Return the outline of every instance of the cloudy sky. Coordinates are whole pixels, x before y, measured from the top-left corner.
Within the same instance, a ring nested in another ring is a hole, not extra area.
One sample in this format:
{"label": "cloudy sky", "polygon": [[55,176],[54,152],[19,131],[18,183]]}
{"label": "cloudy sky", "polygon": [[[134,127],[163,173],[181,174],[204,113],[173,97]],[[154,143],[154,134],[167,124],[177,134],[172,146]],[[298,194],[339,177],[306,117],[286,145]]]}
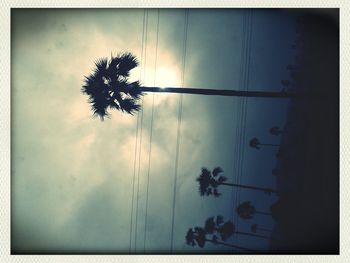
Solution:
{"label": "cloudy sky", "polygon": [[[295,20],[288,12],[281,10],[213,9],[189,9],[187,25],[184,9],[110,9],[13,9],[11,14],[12,92],[12,248],[16,252],[43,253],[171,253],[171,239],[173,240],[173,253],[241,252],[209,244],[203,249],[187,246],[184,237],[189,227],[202,226],[208,217],[220,214],[234,222],[239,231],[249,232],[252,222],[273,228],[273,221],[265,216],[257,216],[248,222],[242,221],[234,214],[234,207],[242,201],[251,200],[258,210],[267,211],[276,198],[254,191],[232,189],[224,186],[220,187],[221,198],[200,197],[196,180],[203,166],[210,168],[221,166],[229,182],[258,186],[275,187],[275,182],[271,172],[276,162],[274,149],[255,150],[249,147],[249,139],[257,136],[262,142],[278,143],[278,138],[269,134],[269,128],[277,125],[283,127],[286,115],[287,100],[184,95],[183,100],[177,172],[173,238],[171,238],[179,103],[180,95],[158,94],[154,95],[154,117],[151,125],[153,94],[146,94],[143,103],[143,122],[140,115],[132,116],[115,111],[103,122],[92,116],[86,97],[80,91],[85,76],[91,73],[96,59],[127,51],[136,55],[141,63],[132,73],[132,79],[140,79],[145,86],[179,86],[218,89],[241,89],[278,91],[282,90],[281,81],[289,76],[285,66],[293,61],[294,52],[291,46],[295,37]],[[268,249],[268,241],[236,235],[228,241],[233,244],[264,250]]]}

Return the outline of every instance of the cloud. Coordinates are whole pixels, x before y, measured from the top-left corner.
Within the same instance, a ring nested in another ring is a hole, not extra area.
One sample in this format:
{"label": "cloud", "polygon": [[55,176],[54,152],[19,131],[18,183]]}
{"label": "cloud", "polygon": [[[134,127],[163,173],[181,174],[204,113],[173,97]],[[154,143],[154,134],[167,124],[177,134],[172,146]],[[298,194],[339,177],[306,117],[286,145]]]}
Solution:
{"label": "cloud", "polygon": [[[131,51],[141,59],[141,45],[143,10],[139,9],[82,10],[31,11],[16,10],[13,14],[12,70],[13,112],[12,132],[13,170],[12,177],[14,249],[33,251],[33,249],[64,251],[111,251],[122,252],[128,249],[132,196],[134,196],[134,224],[138,197],[138,236],[143,237],[148,182],[148,209],[147,248],[156,251],[168,251],[172,211],[179,104],[180,94],[156,94],[152,131],[152,148],[149,171],[152,94],[145,94],[143,108],[142,145],[138,144],[135,163],[135,138],[138,117],[128,115],[115,111],[103,122],[93,118],[86,98],[80,91],[84,76],[90,73],[96,59],[125,50]],[[237,99],[184,95],[183,100],[180,147],[178,163],[175,246],[183,248],[185,231],[190,227],[202,223],[205,217],[215,213],[231,214],[231,198],[218,200],[199,197],[196,179],[202,166],[213,167],[220,164],[228,174],[233,168],[234,132],[238,121],[233,115]],[[204,10],[191,10],[186,61],[185,86],[207,88],[234,88],[238,82],[240,42],[237,38],[239,15],[230,20],[232,13],[225,11],[223,17]],[[161,10],[159,34],[157,70],[155,85],[181,86],[184,10]],[[146,86],[154,86],[156,27],[155,13],[151,9],[148,27],[147,54],[145,72],[141,66],[133,71],[133,78],[142,80]],[[143,248],[143,240],[137,242],[137,249]],[[250,135],[256,126],[251,125],[248,129]],[[133,193],[134,163],[135,167],[135,185]],[[137,162],[141,151],[140,168]],[[222,27],[226,23],[231,26]]]}

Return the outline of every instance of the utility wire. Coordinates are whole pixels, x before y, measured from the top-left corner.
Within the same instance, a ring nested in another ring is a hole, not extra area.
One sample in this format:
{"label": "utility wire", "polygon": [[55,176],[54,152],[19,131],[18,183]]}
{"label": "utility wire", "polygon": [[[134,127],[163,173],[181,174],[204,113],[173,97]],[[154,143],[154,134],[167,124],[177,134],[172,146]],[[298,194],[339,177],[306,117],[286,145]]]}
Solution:
{"label": "utility wire", "polygon": [[[247,98],[243,98],[242,120],[242,133],[241,142],[242,146],[240,156],[241,156],[240,161],[239,170],[240,168],[239,175],[239,183],[240,185],[242,180],[243,174],[244,160],[244,156],[245,150],[247,146],[245,145],[246,131],[247,107],[248,108],[247,102]],[[244,89],[248,91],[250,72],[250,66],[251,48],[252,26],[252,11],[250,8],[248,15],[248,23],[247,44],[246,61],[245,80]],[[240,202],[240,199],[241,189],[238,189],[238,202]],[[238,227],[239,221],[237,221],[237,229]]]}
{"label": "utility wire", "polygon": [[[241,136],[242,128],[241,130],[242,120],[242,98],[237,98],[236,109],[236,116],[237,122],[236,129],[235,148],[234,157],[235,155],[234,166],[234,179],[235,183],[239,184],[239,170],[241,146]],[[243,13],[242,32],[242,45],[240,64],[240,71],[239,86],[244,90],[244,85],[245,63],[246,45],[247,27],[247,16],[246,12]],[[235,213],[235,209],[238,204],[238,189],[231,189],[234,194],[233,211],[233,222],[238,222],[237,217],[237,213]]]}
{"label": "utility wire", "polygon": [[[181,130],[182,110],[183,98],[183,94],[180,94],[179,105],[178,119],[177,136],[176,150],[175,165],[174,184],[173,195],[172,214],[171,235],[171,244],[170,248],[172,254],[173,251],[174,242],[174,236],[175,214],[176,193],[177,179],[178,171],[179,151],[181,135]],[[185,80],[186,52],[187,41],[188,21],[189,11],[187,8],[185,11],[184,36],[183,45],[182,75],[181,82],[181,87],[184,87]]]}
{"label": "utility wire", "polygon": [[[150,132],[149,147],[149,151],[148,158],[149,156],[148,165],[147,181],[146,196],[146,202],[145,215],[144,236],[144,253],[146,250],[146,237],[147,231],[148,207],[149,187],[150,172],[151,164],[152,144],[153,127],[154,115],[154,107],[155,95],[153,92],[152,97],[152,104],[151,123]],[[157,16],[156,39],[155,60],[154,68],[155,70],[154,75],[154,79],[153,83],[155,87],[156,85],[157,63],[158,55],[158,49],[159,29],[159,25],[160,9],[158,9],[157,12]]]}
{"label": "utility wire", "polygon": [[[139,198],[140,178],[140,168],[141,164],[142,148],[142,141],[143,121],[143,116],[144,116],[142,107],[143,105],[143,98],[141,98],[141,119],[140,138],[139,151],[138,166],[137,187],[136,209],[135,224],[135,238],[134,242],[135,246],[135,253],[136,251],[137,235],[138,227],[137,229],[138,217],[138,212]],[[145,27],[144,42],[143,47],[144,45],[144,54],[143,73],[143,79],[145,79],[147,54],[146,55],[147,45],[147,41],[148,21],[148,9],[146,9],[145,14],[145,22],[146,20]]]}
{"label": "utility wire", "polygon": [[[138,136],[139,126],[140,114],[138,114],[137,117],[136,129],[135,140],[134,162],[133,167],[133,172],[132,191],[131,211],[130,220],[130,226],[129,245],[129,253],[131,253],[132,241],[133,218],[134,204],[135,186],[136,166],[137,149],[138,143]],[[143,55],[144,35],[145,29],[145,11],[144,9],[143,20],[143,24],[141,48],[141,54],[140,58],[142,59]],[[141,69],[140,71],[140,79],[141,77]]]}

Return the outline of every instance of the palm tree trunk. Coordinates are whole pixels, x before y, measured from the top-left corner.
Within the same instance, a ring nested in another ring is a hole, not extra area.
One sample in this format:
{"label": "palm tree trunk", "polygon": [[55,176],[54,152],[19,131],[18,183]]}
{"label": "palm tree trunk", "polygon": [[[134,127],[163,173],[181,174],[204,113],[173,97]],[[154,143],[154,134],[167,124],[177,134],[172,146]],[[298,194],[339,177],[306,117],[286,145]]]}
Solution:
{"label": "palm tree trunk", "polygon": [[223,245],[228,247],[237,248],[243,250],[248,251],[250,252],[261,253],[261,251],[256,250],[243,247],[235,245],[228,243],[221,242],[219,241],[215,241],[208,239],[205,240],[214,244],[218,244]]}
{"label": "palm tree trunk", "polygon": [[250,233],[237,231],[238,232],[234,232],[234,234],[244,235],[249,236],[255,237],[262,238],[270,240],[271,239],[270,237],[261,235],[253,234]]}
{"label": "palm tree trunk", "polygon": [[252,186],[236,184],[228,183],[220,183],[221,185],[225,185],[234,187],[238,187],[243,188],[256,190],[266,192],[272,192],[277,194],[279,193],[278,191],[267,188],[264,188]]}
{"label": "palm tree trunk", "polygon": [[273,98],[293,98],[298,97],[301,95],[296,93],[278,92],[273,92],[253,91],[249,91],[227,90],[208,89],[190,88],[178,88],[168,87],[164,88],[156,87],[140,87],[142,92],[149,92],[172,93],[189,94],[204,95],[209,95],[226,96],[249,97]]}
{"label": "palm tree trunk", "polygon": [[275,144],[271,144],[259,143],[259,145],[270,146],[278,147],[281,145]]}
{"label": "palm tree trunk", "polygon": [[260,214],[271,216],[273,214],[270,213],[258,211],[255,211],[255,213]]}

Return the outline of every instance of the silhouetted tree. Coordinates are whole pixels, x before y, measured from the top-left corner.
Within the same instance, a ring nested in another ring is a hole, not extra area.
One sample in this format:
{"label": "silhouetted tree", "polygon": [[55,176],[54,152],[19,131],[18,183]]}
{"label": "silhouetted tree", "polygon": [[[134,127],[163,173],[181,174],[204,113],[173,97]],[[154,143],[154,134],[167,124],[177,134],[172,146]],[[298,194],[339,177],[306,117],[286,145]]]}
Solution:
{"label": "silhouetted tree", "polygon": [[[187,245],[196,246],[196,245],[202,248],[204,247],[206,242],[210,242],[216,245],[221,245],[229,247],[236,248],[250,252],[259,252],[259,251],[231,244],[232,243],[221,242],[228,239],[234,232],[234,226],[230,221],[223,223],[222,221],[221,224],[223,224],[216,229],[216,222],[213,221],[214,225],[214,229],[209,229],[210,232],[204,228],[200,227],[195,227],[188,230],[185,238]],[[220,231],[218,236],[215,231]],[[223,218],[219,216],[221,219]],[[210,235],[210,237],[207,236]]]}
{"label": "silhouetted tree", "polygon": [[235,230],[235,228],[234,224],[230,221],[225,222],[223,221],[223,217],[219,215],[219,216],[216,217],[216,221],[213,217],[208,218],[205,223],[205,227],[204,228],[206,232],[210,234],[214,234],[216,232],[218,233],[223,241],[225,241],[230,237],[232,236]]}
{"label": "silhouetted tree", "polygon": [[139,98],[146,92],[157,92],[190,94],[207,95],[233,96],[248,97],[288,98],[297,96],[296,94],[281,92],[244,91],[232,90],[203,89],[189,88],[171,88],[149,87],[141,86],[139,81],[129,82],[129,74],[131,70],[138,66],[138,62],[135,56],[130,53],[123,53],[114,57],[112,55],[110,59],[104,58],[98,59],[95,63],[95,67],[93,71],[89,76],[85,76],[85,80],[81,90],[83,94],[88,95],[94,116],[99,116],[102,120],[109,115],[108,109],[116,109],[126,113],[133,114],[140,110]]}
{"label": "silhouetted tree", "polygon": [[269,133],[270,131],[270,134],[277,136],[283,133],[283,131],[277,126],[273,126],[275,127],[270,128]]}
{"label": "silhouetted tree", "polygon": [[256,214],[260,214],[267,215],[271,216],[271,213],[269,213],[258,211],[255,208],[251,203],[250,201],[246,201],[242,203],[236,208],[236,211],[241,218],[244,219],[250,219]]}
{"label": "silhouetted tree", "polygon": [[234,224],[230,221],[223,222],[223,217],[219,215],[219,216],[216,217],[216,221],[214,217],[211,217],[206,220],[204,230],[209,234],[219,235],[222,240],[225,241],[233,235],[243,235],[258,238],[270,239],[270,238],[266,236],[253,234],[236,230]]}
{"label": "silhouetted tree", "polygon": [[197,179],[196,179],[199,183],[199,192],[201,196],[205,196],[214,195],[214,197],[218,197],[222,194],[220,193],[219,193],[217,188],[221,185],[236,187],[254,190],[261,191],[262,191],[267,194],[275,193],[278,194],[278,191],[273,190],[269,188],[265,188],[240,184],[226,183],[227,178],[225,176],[219,175],[219,174],[223,172],[222,168],[218,167],[214,168],[212,173],[207,168],[203,167],[201,170],[201,173]]}
{"label": "silhouetted tree", "polygon": [[259,146],[270,146],[277,147],[281,146],[277,144],[272,144],[262,143],[257,139],[259,138],[254,137],[256,138],[251,139],[249,144],[250,146],[251,147],[256,149],[260,149],[261,147]]}

